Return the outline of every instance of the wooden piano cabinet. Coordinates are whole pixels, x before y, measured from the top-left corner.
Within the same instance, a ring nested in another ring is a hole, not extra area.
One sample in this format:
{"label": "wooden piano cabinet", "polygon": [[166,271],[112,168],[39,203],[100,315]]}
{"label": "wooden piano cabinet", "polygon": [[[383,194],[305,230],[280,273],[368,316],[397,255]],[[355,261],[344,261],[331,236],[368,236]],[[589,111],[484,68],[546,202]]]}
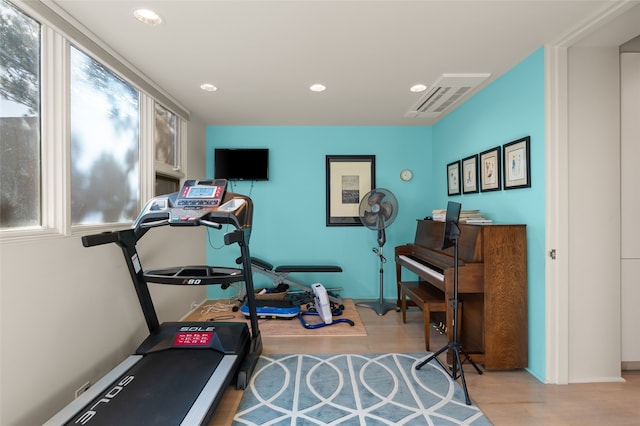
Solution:
{"label": "wooden piano cabinet", "polygon": [[[526,225],[474,225],[460,224],[461,232],[459,244],[459,300],[464,307],[464,312],[460,321],[460,342],[465,351],[469,353],[474,361],[483,364],[488,369],[507,369],[526,368],[528,364],[528,297]],[[444,292],[447,303],[447,326],[452,324],[452,311],[449,300],[453,297],[453,252],[450,248],[442,251],[439,246],[444,223],[419,219],[415,243],[396,247],[396,269],[399,296],[403,267],[408,268],[429,284]],[[400,265],[399,256],[410,254],[444,268],[444,282],[436,280],[407,264]],[[448,265],[442,256],[448,256],[450,260]]]}
{"label": "wooden piano cabinet", "polygon": [[486,369],[501,369],[524,368],[528,366],[528,296],[526,230],[525,226],[492,225],[483,227],[485,276],[484,307],[485,334],[484,338],[485,364]]}

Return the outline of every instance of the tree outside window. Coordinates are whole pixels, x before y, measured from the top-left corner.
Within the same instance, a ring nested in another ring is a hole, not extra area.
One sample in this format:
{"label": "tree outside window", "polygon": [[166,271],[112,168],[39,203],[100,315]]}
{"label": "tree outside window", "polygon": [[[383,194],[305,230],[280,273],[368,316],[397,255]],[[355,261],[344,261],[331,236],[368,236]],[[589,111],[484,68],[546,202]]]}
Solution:
{"label": "tree outside window", "polygon": [[71,48],[71,109],[72,225],[126,222],[134,220],[138,212],[140,192],[139,150],[139,125],[140,121],[139,92],[102,65],[76,48]]}

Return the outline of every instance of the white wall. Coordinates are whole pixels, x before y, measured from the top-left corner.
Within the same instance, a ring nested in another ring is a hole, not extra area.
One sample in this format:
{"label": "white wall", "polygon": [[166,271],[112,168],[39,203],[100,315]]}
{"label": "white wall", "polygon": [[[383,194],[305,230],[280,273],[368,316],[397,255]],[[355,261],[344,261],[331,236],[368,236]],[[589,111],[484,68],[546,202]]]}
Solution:
{"label": "white wall", "polygon": [[[1,397],[0,424],[32,426],[43,422],[73,399],[75,390],[87,381],[94,382],[132,352],[147,334],[146,325],[119,247],[114,244],[89,248],[82,247],[79,234],[0,243],[0,351]],[[138,245],[142,265],[145,269],[205,263],[205,247],[204,228],[156,228],[148,232]],[[178,320],[190,309],[192,302],[201,302],[205,297],[205,287],[171,287],[151,284],[151,290],[160,321]],[[189,126],[188,163],[191,177],[205,177],[205,125],[193,119]]]}
{"label": "white wall", "polygon": [[[636,369],[640,367],[640,344],[637,327],[640,322],[640,312],[637,308],[637,304],[640,299],[640,224],[636,215],[640,209],[640,192],[637,185],[640,180],[640,169],[637,165],[640,154],[640,53],[629,53],[621,53],[621,81],[622,87],[621,104],[622,108],[621,117],[621,224],[622,228],[621,261],[622,274],[621,286],[622,320],[622,356],[623,368],[632,368]],[[640,37],[637,44],[636,51],[640,52]]]}
{"label": "white wall", "polygon": [[620,184],[619,161],[620,152],[618,47],[576,46],[569,49],[568,61],[569,79],[568,91],[569,107],[568,123],[569,147],[569,317],[569,382],[616,380],[620,378],[620,234]]}
{"label": "white wall", "polygon": [[620,46],[639,35],[640,7],[636,2],[611,6],[613,12],[584,27],[581,37],[568,49],[567,66],[567,138],[568,160],[566,166],[568,173],[568,302],[568,382],[621,381],[621,324],[622,306],[621,238],[620,97]]}

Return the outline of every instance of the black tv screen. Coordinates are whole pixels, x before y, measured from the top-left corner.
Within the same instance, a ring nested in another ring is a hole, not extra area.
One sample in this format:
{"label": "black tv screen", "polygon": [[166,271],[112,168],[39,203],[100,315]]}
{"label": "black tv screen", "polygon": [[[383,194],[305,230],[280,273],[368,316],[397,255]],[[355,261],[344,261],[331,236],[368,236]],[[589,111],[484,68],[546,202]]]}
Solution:
{"label": "black tv screen", "polygon": [[214,150],[214,178],[218,179],[237,180],[252,180],[257,181],[264,180],[268,180],[268,163],[269,151],[265,148],[240,148],[236,149],[222,148],[218,148]]}

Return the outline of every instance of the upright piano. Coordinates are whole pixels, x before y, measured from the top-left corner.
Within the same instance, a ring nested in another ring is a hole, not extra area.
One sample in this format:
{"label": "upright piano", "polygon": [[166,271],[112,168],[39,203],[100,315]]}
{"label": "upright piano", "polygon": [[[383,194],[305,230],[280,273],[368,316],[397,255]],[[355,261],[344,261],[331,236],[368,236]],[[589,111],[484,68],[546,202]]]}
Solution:
{"label": "upright piano", "polygon": [[[480,225],[459,223],[460,235],[458,242],[458,299],[461,303],[460,342],[463,348],[475,362],[482,363],[488,369],[507,369],[524,368],[528,367],[527,258],[526,225],[508,225],[496,224]],[[442,249],[444,222],[426,219],[418,221],[414,243],[395,247],[396,272],[398,285],[398,304],[403,268],[416,274],[421,285],[432,286],[439,290],[447,303],[446,314],[447,331],[452,330],[452,302],[454,283],[454,247]]]}

